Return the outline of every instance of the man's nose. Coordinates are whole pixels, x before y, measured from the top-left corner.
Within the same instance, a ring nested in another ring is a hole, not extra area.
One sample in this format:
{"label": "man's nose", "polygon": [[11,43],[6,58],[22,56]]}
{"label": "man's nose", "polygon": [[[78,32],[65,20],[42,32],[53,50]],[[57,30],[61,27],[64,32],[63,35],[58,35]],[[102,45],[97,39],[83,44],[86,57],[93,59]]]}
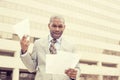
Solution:
{"label": "man's nose", "polygon": [[56,27],[56,31],[59,31],[59,27]]}

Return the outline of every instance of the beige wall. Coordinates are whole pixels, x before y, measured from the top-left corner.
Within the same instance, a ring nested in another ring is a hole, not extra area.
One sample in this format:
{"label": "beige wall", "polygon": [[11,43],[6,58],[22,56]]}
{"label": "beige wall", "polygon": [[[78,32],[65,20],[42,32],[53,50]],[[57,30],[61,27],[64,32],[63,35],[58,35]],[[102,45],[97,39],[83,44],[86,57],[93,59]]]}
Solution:
{"label": "beige wall", "polygon": [[[97,76],[99,80],[103,80],[103,76],[116,76],[120,78],[120,44],[119,46],[120,40],[120,1],[118,0],[0,0],[0,35],[1,39],[0,40],[0,44],[3,46],[0,46],[0,50],[2,50],[11,51],[15,53],[15,56],[13,57],[0,56],[0,67],[13,68],[13,80],[18,80],[19,70],[20,69],[26,69],[24,65],[22,63],[19,57],[19,51],[20,47],[19,45],[19,41],[13,40],[9,40],[13,38],[13,34],[14,34],[12,26],[26,18],[30,18],[30,26],[31,34],[30,32],[31,37],[36,37],[40,38],[44,36],[49,34],[48,28],[47,26],[49,21],[49,17],[56,14],[61,15],[65,18],[66,22],[66,29],[64,35],[66,37],[72,41],[76,46],[80,55],[81,61],[81,77],[86,76],[86,74],[91,75],[97,75]],[[83,78],[83,80],[88,80],[87,78]],[[32,48],[32,43],[30,49],[31,52]],[[104,67],[107,66],[109,67]]]}

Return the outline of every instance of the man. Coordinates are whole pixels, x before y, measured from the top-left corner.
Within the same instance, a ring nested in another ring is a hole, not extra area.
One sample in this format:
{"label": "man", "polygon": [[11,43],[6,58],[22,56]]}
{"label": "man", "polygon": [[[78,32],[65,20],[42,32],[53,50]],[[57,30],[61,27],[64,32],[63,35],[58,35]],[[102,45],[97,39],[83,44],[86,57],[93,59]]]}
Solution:
{"label": "man", "polygon": [[45,73],[45,66],[46,64],[45,59],[45,55],[48,54],[53,54],[51,55],[57,54],[57,51],[60,50],[70,52],[74,52],[74,49],[72,45],[65,40],[64,39],[62,36],[63,32],[65,28],[65,22],[63,18],[59,16],[52,16],[50,19],[48,26],[49,30],[50,30],[50,34],[46,37],[42,39],[40,39],[36,41],[35,41],[32,54],[31,54],[28,52],[27,52],[29,45],[29,41],[27,40],[27,36],[23,36],[23,37],[20,42],[21,46],[21,58],[23,62],[30,72],[36,72],[35,80],[75,80],[77,76],[78,73],[79,75],[79,69],[80,71],[78,64],[75,68],[75,69],[70,68],[66,70],[65,69],[65,74],[67,75],[53,74],[49,74]]}

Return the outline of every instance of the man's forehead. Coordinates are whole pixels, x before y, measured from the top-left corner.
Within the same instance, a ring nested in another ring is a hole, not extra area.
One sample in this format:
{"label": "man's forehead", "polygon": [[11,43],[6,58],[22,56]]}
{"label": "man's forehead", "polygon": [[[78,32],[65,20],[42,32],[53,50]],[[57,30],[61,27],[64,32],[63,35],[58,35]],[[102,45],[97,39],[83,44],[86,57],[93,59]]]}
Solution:
{"label": "man's forehead", "polygon": [[54,18],[50,21],[53,23],[60,23],[64,24],[64,21],[62,19],[56,18]]}
{"label": "man's forehead", "polygon": [[58,21],[54,21],[50,23],[53,25],[64,25],[64,24],[61,20],[60,22]]}
{"label": "man's forehead", "polygon": [[62,20],[58,18],[54,18],[53,20],[52,18],[52,22],[64,22]]}

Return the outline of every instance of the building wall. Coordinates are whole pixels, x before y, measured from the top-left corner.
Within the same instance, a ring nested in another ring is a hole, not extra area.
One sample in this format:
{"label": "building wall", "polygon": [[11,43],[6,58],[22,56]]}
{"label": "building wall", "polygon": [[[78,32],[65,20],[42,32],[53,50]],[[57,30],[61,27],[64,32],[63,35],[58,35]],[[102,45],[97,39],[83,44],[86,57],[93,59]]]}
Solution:
{"label": "building wall", "polygon": [[32,49],[33,43],[35,39],[40,38],[49,34],[49,31],[47,26],[49,21],[49,17],[52,15],[61,15],[65,18],[66,24],[66,29],[64,33],[64,36],[69,39],[69,40],[75,44],[79,54],[80,54],[81,76],[81,80],[120,80],[120,27],[120,1],[118,0],[0,0],[0,46],[0,56],[0,70],[3,71],[5,70],[12,71],[12,80],[19,80],[20,72],[27,72],[25,67],[21,61],[19,57],[20,56],[19,51],[20,51],[19,38],[15,34],[12,27],[24,19],[29,18],[30,20],[30,28],[31,34],[30,32],[31,40],[30,51],[32,51]]}

